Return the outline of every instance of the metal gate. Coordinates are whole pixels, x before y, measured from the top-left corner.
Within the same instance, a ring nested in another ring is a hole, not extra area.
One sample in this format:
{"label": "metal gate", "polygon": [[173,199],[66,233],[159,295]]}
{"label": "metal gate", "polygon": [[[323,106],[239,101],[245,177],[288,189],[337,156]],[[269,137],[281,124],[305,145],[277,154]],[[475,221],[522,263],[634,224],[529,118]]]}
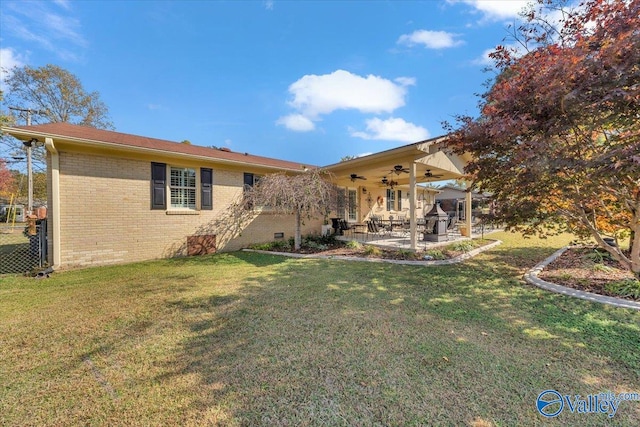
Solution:
{"label": "metal gate", "polygon": [[18,274],[34,272],[47,266],[47,223],[46,219],[36,221],[35,227],[30,227],[25,224],[17,224],[13,225],[4,223],[0,224],[0,274]]}

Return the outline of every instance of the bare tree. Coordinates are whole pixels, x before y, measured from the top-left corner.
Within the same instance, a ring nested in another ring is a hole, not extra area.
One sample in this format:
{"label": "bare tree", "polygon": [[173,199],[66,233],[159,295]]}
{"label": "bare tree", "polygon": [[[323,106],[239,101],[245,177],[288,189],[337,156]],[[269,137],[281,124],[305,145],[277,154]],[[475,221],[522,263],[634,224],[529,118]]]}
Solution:
{"label": "bare tree", "polygon": [[245,197],[245,205],[254,208],[269,209],[277,214],[294,214],[296,223],[295,232],[294,247],[297,251],[301,246],[301,229],[304,219],[318,218],[328,214],[331,210],[332,206],[336,199],[336,189],[329,179],[328,173],[317,169],[313,169],[301,174],[292,176],[281,173],[272,174],[262,177],[253,187],[246,190]]}

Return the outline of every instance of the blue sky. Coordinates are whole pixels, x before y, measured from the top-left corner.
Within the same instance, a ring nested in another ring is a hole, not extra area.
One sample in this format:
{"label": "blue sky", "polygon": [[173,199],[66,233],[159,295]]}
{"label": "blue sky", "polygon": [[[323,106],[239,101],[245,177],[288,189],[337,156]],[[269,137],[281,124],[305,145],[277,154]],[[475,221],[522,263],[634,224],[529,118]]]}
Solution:
{"label": "blue sky", "polygon": [[78,76],[87,91],[97,91],[107,106],[117,131],[177,141],[187,139],[198,145],[228,146],[231,150],[318,165],[334,164],[343,156],[369,154],[443,134],[442,123],[457,114],[476,115],[477,95],[485,90],[483,84],[495,74],[482,71],[488,64],[487,53],[498,44],[509,43],[507,26],[514,23],[526,1],[497,0],[429,1],[132,1],[1,1],[0,6],[0,65],[3,69],[24,65],[38,67],[53,63]]}

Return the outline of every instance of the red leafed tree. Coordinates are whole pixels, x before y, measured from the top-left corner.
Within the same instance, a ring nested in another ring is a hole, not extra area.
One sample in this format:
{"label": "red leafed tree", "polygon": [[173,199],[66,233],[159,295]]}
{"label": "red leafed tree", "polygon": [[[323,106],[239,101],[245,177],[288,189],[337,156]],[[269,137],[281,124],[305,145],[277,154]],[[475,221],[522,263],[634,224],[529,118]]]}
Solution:
{"label": "red leafed tree", "polygon": [[[640,30],[640,1],[594,0],[585,2],[572,12],[565,11],[561,28],[554,28],[545,17],[549,9],[561,10],[561,5],[546,0],[526,14],[527,22],[514,33],[524,46],[537,46],[519,57],[505,47],[499,47],[492,53],[500,73],[491,88],[482,96],[480,117],[459,116],[457,129],[451,129],[451,150],[472,153],[475,159],[466,168],[477,187],[493,193],[500,207],[499,216],[510,228],[528,233],[568,230],[584,237],[591,237],[623,265],[640,277]],[[618,246],[607,245],[602,236],[613,236]],[[629,250],[619,244],[630,237]]]}
{"label": "red leafed tree", "polygon": [[6,167],[6,163],[4,159],[0,159],[0,196],[7,197],[14,191],[14,177],[10,170]]}

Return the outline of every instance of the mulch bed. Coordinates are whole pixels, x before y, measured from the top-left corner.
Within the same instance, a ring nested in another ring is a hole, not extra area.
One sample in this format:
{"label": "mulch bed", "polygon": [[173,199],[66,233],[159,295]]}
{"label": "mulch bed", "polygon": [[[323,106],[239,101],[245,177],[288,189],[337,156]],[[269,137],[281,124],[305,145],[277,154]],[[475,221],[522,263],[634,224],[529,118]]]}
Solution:
{"label": "mulch bed", "polygon": [[[567,287],[591,293],[621,298],[620,296],[607,291],[606,285],[612,282],[628,279],[634,279],[634,275],[630,271],[623,269],[617,261],[603,257],[601,261],[595,253],[595,249],[591,247],[578,247],[569,249],[546,267],[538,276],[543,280]],[[629,297],[624,299],[636,301]]]}
{"label": "mulch bed", "polygon": [[[426,252],[421,250],[415,252],[407,249],[403,250],[399,249],[388,249],[377,247],[376,253],[367,253],[366,243],[357,248],[351,248],[345,245],[344,241],[336,241],[325,249],[320,249],[309,247],[303,247],[297,251],[290,249],[274,249],[274,251],[304,254],[316,254],[326,256],[342,256],[383,259],[396,260],[425,261]],[[433,248],[441,251],[445,259],[451,259],[463,254],[463,251],[458,251],[444,247]],[[478,244],[474,249],[493,243],[493,240],[473,240]]]}

